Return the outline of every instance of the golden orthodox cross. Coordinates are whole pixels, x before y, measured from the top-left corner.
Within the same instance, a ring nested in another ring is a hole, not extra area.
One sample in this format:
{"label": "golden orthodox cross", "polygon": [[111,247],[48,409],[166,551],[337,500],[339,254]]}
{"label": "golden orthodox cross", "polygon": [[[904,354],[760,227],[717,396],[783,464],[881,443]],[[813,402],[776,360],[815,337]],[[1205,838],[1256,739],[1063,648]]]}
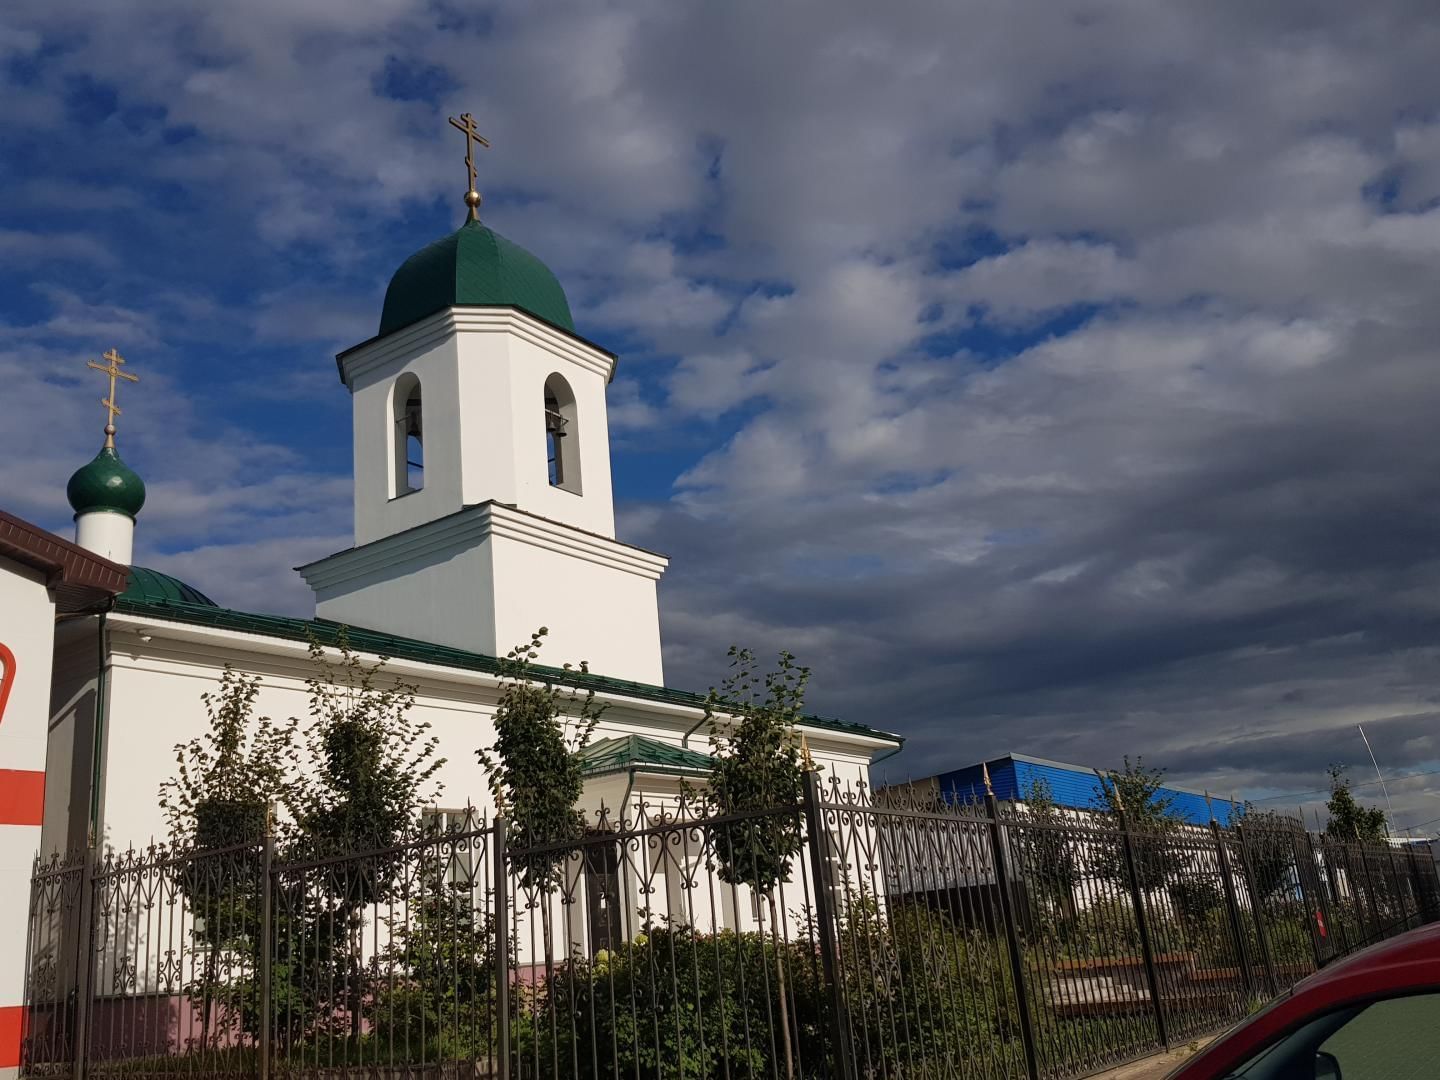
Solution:
{"label": "golden orthodox cross", "polygon": [[103,365],[88,360],[87,366],[109,375],[109,396],[101,400],[107,411],[107,423],[105,427],[105,447],[114,448],[115,423],[114,418],[122,413],[116,402],[116,378],[138,383],[140,377],[120,369],[126,362],[116,349],[112,348],[101,356],[108,363]]}
{"label": "golden orthodox cross", "polygon": [[469,220],[479,221],[477,211],[481,201],[481,197],[476,189],[476,168],[473,156],[474,143],[478,142],[482,147],[489,148],[490,142],[479,133],[472,115],[466,111],[458,118],[452,117],[448,118],[449,124],[465,134],[467,150],[465,161],[467,167],[469,186],[465,195],[465,201],[469,209]]}

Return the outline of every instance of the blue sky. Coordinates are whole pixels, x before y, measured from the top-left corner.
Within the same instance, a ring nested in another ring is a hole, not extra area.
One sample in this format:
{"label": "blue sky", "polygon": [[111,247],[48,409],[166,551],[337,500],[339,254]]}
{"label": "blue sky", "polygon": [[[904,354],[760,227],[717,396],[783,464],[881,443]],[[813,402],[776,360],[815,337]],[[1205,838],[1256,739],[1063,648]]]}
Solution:
{"label": "blue sky", "polygon": [[[566,285],[580,332],[623,355],[610,403],[622,536],[674,556],[661,596],[669,681],[692,687],[713,682],[730,642],[793,650],[814,666],[816,707],[908,733],[910,773],[1012,750],[1091,764],[1140,753],[1184,783],[1264,795],[1314,789],[1331,760],[1360,764],[1359,721],[1398,774],[1440,761],[1436,703],[1440,623],[1435,268],[1440,258],[1440,32],[1420,2],[1160,5],[1133,0],[698,5],[631,3],[449,5],[383,0],[217,5],[18,1],[0,15],[0,400],[0,499],[9,510],[65,531],[64,479],[99,446],[101,386],[83,362],[114,344],[145,380],[122,392],[121,449],[150,485],[137,556],[239,607],[305,612],[309,594],[288,568],[349,544],[349,406],[332,355],[374,333],[386,280],[404,257],[462,220],[463,144],[444,117],[470,110],[495,146],[479,156],[486,222],[543,257]],[[1391,793],[1414,821],[1440,815],[1440,783],[1418,776]]]}

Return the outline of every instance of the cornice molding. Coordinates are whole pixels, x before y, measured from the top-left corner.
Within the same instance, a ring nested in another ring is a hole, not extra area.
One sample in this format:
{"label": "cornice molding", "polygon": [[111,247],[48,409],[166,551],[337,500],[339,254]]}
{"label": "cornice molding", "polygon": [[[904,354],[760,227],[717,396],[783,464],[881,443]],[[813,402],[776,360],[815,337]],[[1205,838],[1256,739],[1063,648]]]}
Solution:
{"label": "cornice molding", "polygon": [[486,502],[298,568],[305,581],[318,591],[338,586],[387,567],[442,552],[459,553],[492,538],[515,541],[657,581],[668,565],[666,557],[498,503]]}
{"label": "cornice molding", "polygon": [[411,359],[454,337],[465,334],[510,334],[604,377],[608,382],[613,378],[617,357],[517,308],[457,306],[442,310],[394,333],[365,342],[337,355],[336,359],[342,382],[352,388],[354,380],[372,371]]}

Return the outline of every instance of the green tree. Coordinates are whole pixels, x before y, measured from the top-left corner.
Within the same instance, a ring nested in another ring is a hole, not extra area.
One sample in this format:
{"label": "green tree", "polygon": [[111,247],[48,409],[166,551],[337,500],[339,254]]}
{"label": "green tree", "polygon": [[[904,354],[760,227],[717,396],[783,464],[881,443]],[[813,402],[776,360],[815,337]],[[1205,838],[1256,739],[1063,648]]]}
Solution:
{"label": "green tree", "polygon": [[1331,783],[1331,794],[1327,804],[1329,817],[1325,832],[1327,838],[1337,841],[1384,844],[1388,830],[1384,812],[1377,807],[1364,807],[1356,800],[1343,765],[1331,765],[1328,771]]}
{"label": "green tree", "polygon": [[[1136,878],[1142,892],[1164,889],[1177,879],[1184,867],[1185,857],[1167,844],[1165,839],[1185,821],[1175,806],[1176,796],[1164,789],[1164,770],[1145,767],[1139,755],[1132,763],[1127,754],[1123,759],[1123,769],[1100,776],[1098,802],[1108,825],[1118,829],[1122,808],[1126,822],[1132,833]],[[1119,884],[1128,884],[1129,874],[1118,835],[1116,841],[1100,852],[1097,861],[1101,875]]]}
{"label": "green tree", "polygon": [[[227,957],[251,971],[258,970],[260,890],[267,886],[261,879],[260,850],[272,805],[286,800],[293,788],[291,772],[298,720],[277,724],[269,718],[253,716],[260,680],[225,666],[217,690],[200,695],[208,717],[203,735],[176,746],[176,774],[161,785],[158,800],[166,818],[171,842],[188,853],[177,883],[191,914],[191,939],[204,958],[188,991],[201,999],[201,1044],[237,1022],[253,1034],[256,1029],[245,1015],[244,995],[219,975]],[[222,1011],[222,1024],[214,1024],[217,1003]]]}
{"label": "green tree", "polygon": [[1275,810],[1260,810],[1247,803],[1241,823],[1247,838],[1247,858],[1262,902],[1267,902],[1296,881],[1296,859],[1297,843],[1304,843],[1305,830],[1303,822]]}
{"label": "green tree", "polygon": [[[564,864],[577,850],[564,844],[579,844],[585,833],[585,820],[577,805],[584,788],[580,752],[588,745],[606,706],[596,706],[593,689],[583,694],[560,689],[536,664],[548,628],[540,627],[527,643],[514,647],[500,663],[502,691],[494,720],[495,743],[475,752],[489,778],[494,804],[509,826],[507,841],[512,850],[511,862],[521,886],[539,895],[547,980],[554,977],[554,939],[551,897],[562,882]],[[582,661],[577,668],[580,675],[589,675],[588,664]]]}
{"label": "green tree", "polygon": [[[294,835],[286,850],[287,862],[350,854],[342,872],[316,875],[312,881],[292,880],[287,884],[296,894],[284,898],[277,908],[291,925],[277,935],[275,966],[293,980],[287,991],[294,1015],[303,996],[310,1035],[336,1027],[348,1017],[350,1041],[359,1046],[363,1007],[369,991],[362,941],[366,909],[391,897],[404,863],[403,843],[417,827],[420,809],[435,798],[433,779],[445,760],[436,756],[437,739],[411,715],[417,688],[384,675],[386,657],[369,664],[351,649],[343,628],[337,639],[340,660],[332,663],[323,644],[312,637],[309,648],[314,674],[307,680],[310,720],[305,741],[307,769],[290,791],[290,808],[295,821]],[[308,1032],[287,1032],[287,1039]]]}
{"label": "green tree", "polygon": [[746,886],[766,897],[774,940],[782,1042],[787,1077],[793,1076],[793,1059],[784,966],[781,960],[777,887],[790,880],[792,862],[804,846],[800,808],[805,789],[798,732],[810,670],[797,665],[791,653],[780,652],[778,670],[760,675],[753,651],[732,646],[728,654],[731,671],[719,688],[710,688],[704,713],[710,726],[715,754],[709,789],[719,816],[744,816],[709,828],[721,881]]}
{"label": "green tree", "polygon": [[159,804],[165,814],[172,843],[203,851],[258,842],[264,834],[269,806],[287,800],[294,783],[290,777],[298,720],[277,724],[268,717],[254,718],[254,707],[259,691],[259,677],[245,676],[228,665],[222,671],[218,691],[201,694],[208,718],[204,734],[175,747],[177,773],[160,785]]}
{"label": "green tree", "polygon": [[1175,806],[1176,796],[1164,789],[1164,769],[1146,768],[1138,755],[1133,764],[1127,754],[1123,759],[1123,769],[1100,777],[1099,805],[1103,811],[1116,815],[1122,807],[1130,824],[1137,827],[1164,829],[1171,828],[1182,820]]}
{"label": "green tree", "polygon": [[[383,677],[387,657],[369,665],[351,649],[343,628],[338,636],[339,662],[331,662],[322,643],[312,638],[309,648],[314,673],[307,681],[310,721],[306,734],[307,771],[292,787],[291,806],[298,828],[295,854],[325,855],[393,846],[417,821],[420,808],[434,796],[432,781],[445,760],[436,756],[438,739],[430,734],[430,724],[411,718],[417,687]],[[383,897],[387,879],[371,874],[355,900],[364,905]]]}
{"label": "green tree", "polygon": [[1075,846],[1066,830],[1067,822],[1064,814],[1055,801],[1051,787],[1042,777],[1033,781],[1023,796],[1024,812],[1015,831],[1022,872],[1026,881],[1033,884],[1047,908],[1053,908],[1063,915],[1073,914],[1074,905],[1073,891],[1081,879],[1081,869]]}
{"label": "green tree", "polygon": [[383,1047],[403,1046],[413,1058],[424,1061],[463,1061],[484,1059],[492,1053],[495,1043],[494,985],[495,921],[488,908],[476,909],[474,876],[463,874],[453,881],[447,871],[455,859],[455,842],[469,843],[469,830],[434,834],[430,842],[412,850],[413,880],[420,885],[418,899],[411,899],[403,914],[383,918],[388,927],[387,943],[376,959],[377,985],[366,1005],[373,1037]]}
{"label": "green tree", "polygon": [[[580,753],[589,743],[606,706],[596,706],[593,690],[580,694],[558,688],[536,664],[547,628],[541,627],[526,644],[515,646],[500,663],[502,691],[494,722],[496,737],[492,746],[476,753],[488,776],[495,805],[508,822],[510,847],[520,849],[513,859],[522,885],[548,892],[560,884],[563,864],[571,853],[557,849],[525,856],[523,848],[580,841],[586,825],[577,805],[584,788]],[[579,674],[589,675],[588,663],[580,662]],[[567,663],[563,671],[575,670]]]}

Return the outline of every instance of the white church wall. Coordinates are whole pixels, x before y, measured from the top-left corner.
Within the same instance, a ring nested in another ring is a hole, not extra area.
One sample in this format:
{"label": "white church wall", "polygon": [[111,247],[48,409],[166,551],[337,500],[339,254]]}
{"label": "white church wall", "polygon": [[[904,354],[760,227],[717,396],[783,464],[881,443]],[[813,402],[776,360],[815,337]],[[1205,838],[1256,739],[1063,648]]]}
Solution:
{"label": "white church wall", "polygon": [[[225,662],[262,679],[255,715],[309,717],[306,679],[313,671],[302,644],[211,628],[185,626],[116,614],[111,621],[110,708],[106,722],[102,822],[105,845],[119,850],[167,837],[167,825],[158,803],[159,787],[175,773],[174,746],[202,734],[207,726],[200,694],[217,689]],[[493,815],[487,780],[474,751],[493,742],[493,716],[499,690],[492,678],[398,659],[388,667],[391,674],[420,685],[412,718],[430,723],[444,761],[430,806],[453,811],[473,806],[480,817]],[[706,880],[702,839],[687,840],[678,855],[642,838],[628,850],[621,881],[620,931],[628,939],[641,931],[647,920],[670,918],[702,929],[759,929],[760,908],[748,889]],[[595,734],[596,739],[638,732],[676,744],[702,715],[697,708],[613,699]],[[567,862],[569,904],[559,895],[550,899],[553,946],[563,952],[592,948],[590,880],[581,859]],[[875,742],[816,731],[810,741],[812,752],[827,771],[844,776],[861,769]],[[537,963],[544,953],[543,901],[517,895],[516,929],[521,945],[518,964]],[[602,803],[617,810],[626,802],[627,777],[619,774],[589,783],[582,806],[593,813]],[[630,817],[642,798],[657,808],[673,804],[680,794],[678,779],[639,783],[629,794]],[[809,865],[801,858],[786,892],[786,919],[802,904]],[[71,681],[78,700],[84,700],[82,664]],[[79,790],[69,812],[77,823],[85,817]],[[686,888],[685,873],[693,868],[700,886]],[[692,738],[692,748],[706,747],[704,731]],[[83,650],[83,639],[76,638],[77,657]]]}
{"label": "white church wall", "polygon": [[302,572],[315,590],[319,617],[492,655],[503,655],[542,626],[547,627],[546,663],[587,660],[597,674],[658,685],[663,679],[656,581],[667,563],[662,557],[497,504],[486,504],[306,567]]}
{"label": "white church wall", "polygon": [[[492,393],[508,419],[513,447],[513,501],[521,509],[607,537],[615,536],[606,392],[611,365],[609,359],[552,331],[538,332],[534,320],[524,319],[524,325],[504,338],[506,378],[495,381],[488,365],[467,364],[462,346],[461,388],[471,399]],[[561,374],[574,396],[576,418],[565,438],[578,444],[579,493],[549,484],[544,419],[544,383],[553,374]],[[487,477],[478,458],[467,453],[466,501],[476,502],[499,497],[488,492]]]}
{"label": "white church wall", "polygon": [[87,843],[89,822],[89,795],[94,776],[94,726],[100,650],[97,638],[99,620],[94,617],[62,624],[57,631],[49,706],[50,718],[46,757],[45,809],[40,849],[43,858],[75,850]]}
{"label": "white church wall", "polygon": [[544,625],[548,630],[545,646],[546,663],[588,662],[593,673],[654,685],[664,685],[655,569],[643,568],[639,574],[622,568],[602,554],[562,549],[563,537],[546,537],[539,542],[496,533],[487,543],[492,547],[496,650],[503,653]]}
{"label": "white church wall", "polygon": [[[161,785],[175,774],[175,746],[203,734],[207,721],[200,694],[217,690],[225,662],[262,679],[254,715],[283,719],[308,716],[308,691],[304,681],[314,672],[301,643],[276,643],[289,647],[282,653],[251,651],[169,636],[163,626],[145,627],[152,640],[142,643],[135,628],[115,633],[111,675],[113,702],[106,731],[108,784],[103,794],[106,839],[117,848],[166,837],[167,827],[157,801]],[[411,714],[413,721],[430,723],[445,762],[437,774],[436,806],[460,808],[470,803],[489,813],[488,785],[474,750],[493,741],[494,688],[425,679]],[[392,676],[410,681],[423,680],[422,666],[395,662],[388,669]]]}
{"label": "white church wall", "polygon": [[[462,405],[457,372],[457,345],[454,336],[432,340],[433,334],[386,345],[374,362],[358,367],[351,379],[354,477],[354,526],[357,546],[457,511],[462,506],[461,431]],[[396,435],[393,410],[395,381],[406,371],[418,377],[421,391],[424,465],[424,485],[420,490],[397,495],[393,481]]]}
{"label": "white church wall", "polygon": [[[40,841],[55,611],[42,572],[0,557],[0,681],[0,794],[0,893],[9,899],[0,907],[0,1016],[6,1032],[12,1029],[11,1018],[23,1001],[26,942],[26,901],[33,858]],[[12,1047],[0,1044],[0,1053],[9,1058]],[[0,1058],[0,1066],[9,1069],[13,1063]]]}
{"label": "white church wall", "polygon": [[[607,536],[613,536],[614,526],[605,395],[613,358],[522,313],[506,309],[459,309],[441,312],[399,332],[342,355],[342,364],[351,393],[355,488],[355,542],[357,546],[491,499]],[[576,398],[581,494],[549,486],[544,427],[544,387],[547,376],[562,374]],[[396,497],[393,486],[394,448],[393,394],[397,379],[408,372],[420,379],[424,460],[424,488]]]}
{"label": "white church wall", "polygon": [[[356,575],[324,585],[314,578],[317,616],[349,625],[377,630],[494,656],[497,644],[494,615],[492,553],[488,543],[474,540],[458,521],[460,536],[427,544],[416,532],[394,540],[396,546],[406,540],[417,541],[410,551],[377,552]],[[433,527],[446,530],[448,522]]]}

